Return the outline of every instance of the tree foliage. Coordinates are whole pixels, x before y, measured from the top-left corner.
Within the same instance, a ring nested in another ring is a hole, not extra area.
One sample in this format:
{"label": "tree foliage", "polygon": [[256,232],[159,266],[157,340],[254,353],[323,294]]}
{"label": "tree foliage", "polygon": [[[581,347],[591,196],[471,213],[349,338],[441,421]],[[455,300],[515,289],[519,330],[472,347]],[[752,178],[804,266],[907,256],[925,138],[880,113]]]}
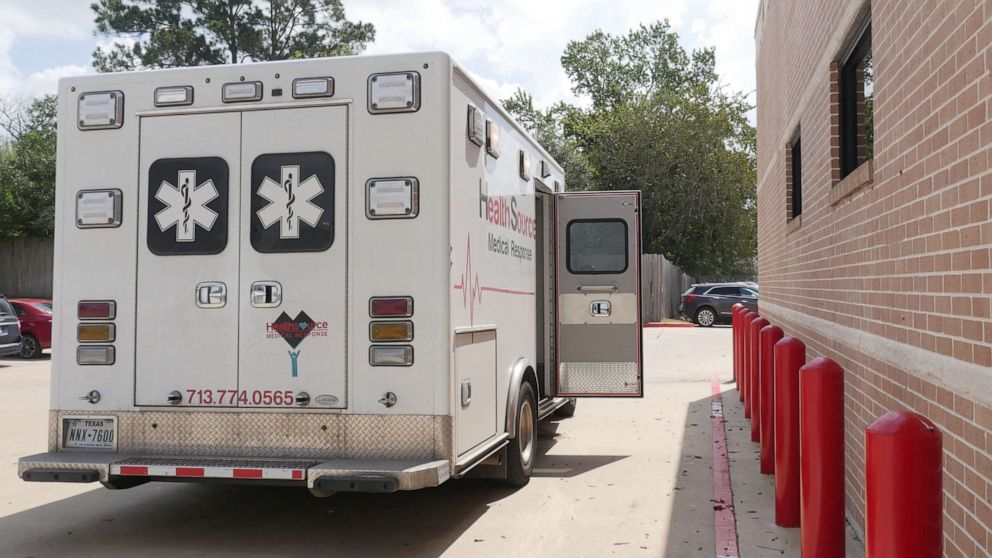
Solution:
{"label": "tree foliage", "polygon": [[97,47],[92,65],[101,71],[111,71],[234,63],[357,54],[374,40],[375,32],[372,23],[354,22],[347,20],[341,0],[270,0],[263,2],[252,0],[100,0],[91,6],[95,14],[96,33],[129,40],[115,42],[108,48]]}
{"label": "tree foliage", "polygon": [[48,237],[53,235],[55,198],[56,120],[56,97],[47,95],[26,105],[8,100],[0,103],[0,127],[9,137],[0,147],[0,233],[0,237],[37,236]]}
{"label": "tree foliage", "polygon": [[[756,249],[756,135],[746,116],[751,107],[742,93],[729,93],[721,85],[715,69],[715,50],[709,48],[686,52],[666,21],[635,29],[620,37],[598,31],[567,46],[561,61],[576,94],[589,100],[588,106],[557,106],[542,112],[519,101],[530,97],[521,92],[504,103],[542,141],[569,146],[575,152],[565,155],[581,161],[580,167],[589,171],[579,180],[595,190],[641,189],[644,251],[661,253],[693,277],[729,277],[749,274]],[[566,173],[566,183],[573,189],[571,176]]]}

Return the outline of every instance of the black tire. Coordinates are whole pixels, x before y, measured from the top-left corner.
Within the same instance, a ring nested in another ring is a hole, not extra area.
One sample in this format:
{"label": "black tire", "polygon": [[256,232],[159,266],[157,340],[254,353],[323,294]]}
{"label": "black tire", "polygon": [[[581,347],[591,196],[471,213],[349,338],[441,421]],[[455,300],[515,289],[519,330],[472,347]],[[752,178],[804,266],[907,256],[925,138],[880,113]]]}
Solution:
{"label": "black tire", "polygon": [[717,322],[717,313],[712,307],[704,306],[697,310],[694,322],[701,327],[711,327]]}
{"label": "black tire", "polygon": [[577,404],[577,398],[569,398],[567,403],[556,409],[554,413],[556,417],[569,418],[574,416]]}
{"label": "black tire", "polygon": [[42,354],[42,349],[40,344],[35,336],[28,334],[24,334],[22,340],[22,345],[20,353],[21,358],[26,359],[34,359],[39,358]]}
{"label": "black tire", "polygon": [[537,413],[536,400],[532,386],[527,381],[521,384],[516,412],[517,416],[515,437],[509,441],[506,452],[507,456],[506,483],[515,487],[525,486],[529,481],[533,470],[536,453],[536,421]]}

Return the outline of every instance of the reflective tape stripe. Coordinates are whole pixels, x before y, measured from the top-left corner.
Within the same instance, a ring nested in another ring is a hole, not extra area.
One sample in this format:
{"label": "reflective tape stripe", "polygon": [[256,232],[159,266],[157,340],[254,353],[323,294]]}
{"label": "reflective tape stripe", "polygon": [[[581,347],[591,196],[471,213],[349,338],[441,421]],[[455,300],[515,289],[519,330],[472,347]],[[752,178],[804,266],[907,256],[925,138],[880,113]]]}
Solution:
{"label": "reflective tape stripe", "polygon": [[276,468],[195,467],[181,466],[141,466],[113,464],[111,468],[110,474],[124,476],[173,477],[194,478],[225,478],[248,479],[295,480],[303,480],[305,476],[303,469]]}

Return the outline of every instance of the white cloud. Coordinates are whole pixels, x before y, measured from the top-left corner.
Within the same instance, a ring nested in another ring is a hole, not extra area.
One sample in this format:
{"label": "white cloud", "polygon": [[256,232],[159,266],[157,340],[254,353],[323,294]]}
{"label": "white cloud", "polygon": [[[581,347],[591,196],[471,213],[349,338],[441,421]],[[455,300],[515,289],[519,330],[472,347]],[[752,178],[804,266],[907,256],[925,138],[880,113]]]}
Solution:
{"label": "white cloud", "polygon": [[[749,92],[755,88],[753,30],[758,0],[713,0],[704,3],[687,0],[506,0],[487,2],[468,0],[345,0],[347,17],[373,23],[376,27],[376,41],[366,52],[375,53],[446,50],[475,77],[490,94],[502,99],[510,95],[519,85],[531,93],[539,105],[546,106],[561,100],[577,102],[559,60],[568,41],[581,39],[596,29],[619,35],[641,24],[668,18],[688,49],[714,45],[717,50],[717,69],[724,83],[733,90]],[[18,69],[11,57],[12,46],[20,39],[53,37],[76,38],[92,37],[93,21],[88,0],[0,0],[0,94],[35,95],[54,91],[58,77],[90,72],[91,68],[66,62],[79,60],[79,52],[66,53],[61,59],[52,59],[49,69],[27,73]],[[107,38],[93,38],[93,45],[111,43]]]}
{"label": "white cloud", "polygon": [[[0,13],[4,14],[0,22],[0,96],[27,99],[55,91],[59,78],[93,72],[89,67],[71,64],[55,64],[50,67],[26,74],[19,69],[11,58],[11,51],[17,39],[30,38],[82,38],[90,35],[92,28],[92,17],[87,2],[67,2],[55,0],[34,0],[30,2],[11,0],[0,0]],[[66,58],[76,59],[75,53],[67,53]]]}

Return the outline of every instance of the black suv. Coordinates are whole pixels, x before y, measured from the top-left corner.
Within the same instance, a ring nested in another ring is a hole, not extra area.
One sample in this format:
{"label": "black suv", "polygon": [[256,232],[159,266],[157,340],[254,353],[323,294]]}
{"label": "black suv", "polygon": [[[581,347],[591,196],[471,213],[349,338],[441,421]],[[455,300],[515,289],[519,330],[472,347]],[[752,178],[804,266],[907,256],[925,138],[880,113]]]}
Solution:
{"label": "black suv", "polygon": [[740,303],[749,309],[756,312],[758,303],[758,285],[754,283],[706,283],[693,285],[682,296],[682,303],[680,307],[680,313],[702,327],[708,327],[720,322],[730,322],[733,304]]}
{"label": "black suv", "polygon": [[19,353],[21,349],[22,339],[18,319],[13,308],[4,295],[0,294],[0,356],[10,355]]}

